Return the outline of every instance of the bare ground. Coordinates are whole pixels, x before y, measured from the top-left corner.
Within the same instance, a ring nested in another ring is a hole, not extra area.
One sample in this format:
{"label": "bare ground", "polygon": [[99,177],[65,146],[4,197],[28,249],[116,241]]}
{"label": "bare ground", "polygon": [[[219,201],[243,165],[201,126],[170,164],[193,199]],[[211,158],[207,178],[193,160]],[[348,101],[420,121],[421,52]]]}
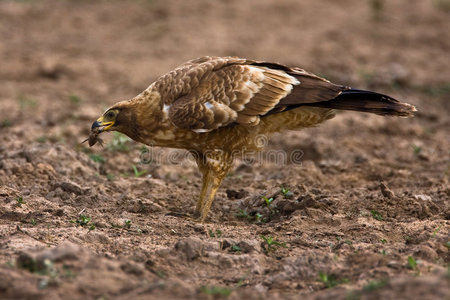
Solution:
{"label": "bare ground", "polygon": [[[227,298],[234,299],[283,298],[330,299],[440,299],[449,298],[449,223],[450,75],[449,2],[445,0],[427,1],[362,1],[358,0],[292,1],[41,1],[0,1],[0,140],[0,299],[62,298],[69,299]],[[237,161],[235,170],[223,183],[206,224],[176,216],[173,212],[192,212],[202,181],[193,162],[170,163],[179,152],[150,148],[152,156],[164,154],[150,163],[142,164],[142,146],[110,134],[103,149],[78,144],[88,135],[90,125],[110,104],[136,95],[157,77],[186,60],[204,55],[234,55],[300,66],[342,84],[378,90],[418,106],[419,113],[412,119],[393,119],[345,112],[320,127],[274,136],[268,148],[287,157],[302,150],[301,162]]]}

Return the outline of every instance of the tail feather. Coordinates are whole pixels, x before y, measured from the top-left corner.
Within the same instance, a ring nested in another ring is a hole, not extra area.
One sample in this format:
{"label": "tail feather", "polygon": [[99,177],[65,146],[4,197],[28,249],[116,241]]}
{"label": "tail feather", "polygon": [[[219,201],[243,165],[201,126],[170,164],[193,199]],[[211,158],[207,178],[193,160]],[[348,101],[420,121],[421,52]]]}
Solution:
{"label": "tail feather", "polygon": [[344,110],[358,111],[372,113],[385,116],[389,116],[412,117],[416,111],[416,108],[412,105],[407,103],[403,103],[389,96],[369,91],[354,89],[343,90],[343,92],[335,98],[327,101],[313,103],[309,103],[306,105],[311,106]]}

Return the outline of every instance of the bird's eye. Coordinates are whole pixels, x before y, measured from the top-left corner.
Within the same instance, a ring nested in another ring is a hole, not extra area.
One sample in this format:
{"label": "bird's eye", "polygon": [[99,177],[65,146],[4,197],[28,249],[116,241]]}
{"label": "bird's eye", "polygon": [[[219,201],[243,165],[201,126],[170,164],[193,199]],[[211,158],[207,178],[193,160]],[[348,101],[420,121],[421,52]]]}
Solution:
{"label": "bird's eye", "polygon": [[115,116],[115,112],[113,111],[109,111],[106,115],[107,118],[110,119],[114,118]]}

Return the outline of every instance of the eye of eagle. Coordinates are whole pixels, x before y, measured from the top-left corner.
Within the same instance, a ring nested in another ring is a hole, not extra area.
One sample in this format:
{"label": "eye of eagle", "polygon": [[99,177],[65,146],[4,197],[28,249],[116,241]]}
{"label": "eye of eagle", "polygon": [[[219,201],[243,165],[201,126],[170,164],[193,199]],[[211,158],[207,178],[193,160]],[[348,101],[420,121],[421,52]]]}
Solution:
{"label": "eye of eagle", "polygon": [[111,119],[112,119],[116,116],[116,112],[114,111],[110,111],[106,113],[106,118]]}

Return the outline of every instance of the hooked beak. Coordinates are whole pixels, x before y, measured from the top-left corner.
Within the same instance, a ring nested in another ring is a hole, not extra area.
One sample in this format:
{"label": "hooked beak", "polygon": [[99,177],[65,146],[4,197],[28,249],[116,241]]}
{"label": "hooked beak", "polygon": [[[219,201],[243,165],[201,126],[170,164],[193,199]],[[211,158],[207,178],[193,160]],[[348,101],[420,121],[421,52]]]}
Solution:
{"label": "hooked beak", "polygon": [[104,122],[104,118],[103,116],[98,119],[92,124],[91,131],[98,128],[99,133],[100,132],[107,131],[114,125],[114,122]]}

